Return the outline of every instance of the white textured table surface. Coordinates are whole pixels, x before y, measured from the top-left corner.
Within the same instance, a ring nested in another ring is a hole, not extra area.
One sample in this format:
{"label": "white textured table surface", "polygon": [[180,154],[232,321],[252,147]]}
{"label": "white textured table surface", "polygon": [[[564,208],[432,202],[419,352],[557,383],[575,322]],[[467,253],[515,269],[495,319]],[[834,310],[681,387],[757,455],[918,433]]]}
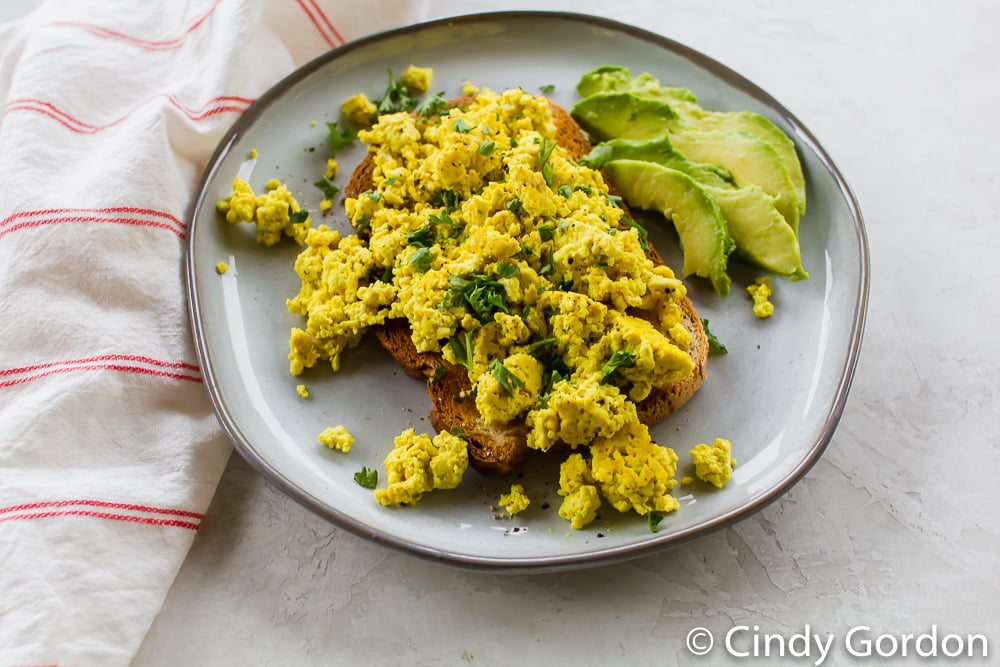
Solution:
{"label": "white textured table surface", "polygon": [[[847,652],[843,637],[856,625],[872,626],[871,634],[919,634],[937,624],[940,633],[983,634],[989,641],[990,663],[1000,654],[1000,399],[999,302],[995,294],[1000,277],[1000,129],[996,118],[1000,103],[1000,12],[992,2],[777,2],[578,2],[539,6],[601,14],[664,34],[720,60],[768,90],[812,130],[839,166],[860,200],[873,255],[870,307],[862,355],[843,420],[824,458],[785,497],[741,523],[670,551],[617,566],[546,576],[503,576],[463,572],[377,547],[330,525],[280,494],[234,454],[194,545],[134,665],[472,664],[773,664],[773,658],[727,658],[723,638],[733,627],[748,626],[741,643],[751,647],[752,627],[788,638],[804,629],[837,637],[824,664],[869,663]],[[709,657],[696,658],[685,649],[685,636],[698,625],[713,631],[718,644]],[[499,2],[429,1],[428,16],[505,8]],[[811,660],[788,658],[790,664],[814,664],[819,654],[814,645]]]}

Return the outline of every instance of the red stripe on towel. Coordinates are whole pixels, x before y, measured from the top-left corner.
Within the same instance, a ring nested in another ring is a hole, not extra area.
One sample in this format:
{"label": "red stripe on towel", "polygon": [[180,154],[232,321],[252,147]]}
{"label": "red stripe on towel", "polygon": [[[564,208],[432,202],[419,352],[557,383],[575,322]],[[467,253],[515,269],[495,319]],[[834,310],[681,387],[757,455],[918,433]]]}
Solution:
{"label": "red stripe on towel", "polygon": [[30,514],[17,514],[0,518],[0,523],[18,520],[28,520],[70,516],[79,516],[112,520],[136,522],[149,525],[178,527],[193,530],[198,530],[198,524],[186,521],[171,519],[160,519],[147,517],[80,510],[42,512]]}
{"label": "red stripe on towel", "polygon": [[87,31],[98,37],[113,40],[119,40],[133,45],[140,48],[152,51],[170,50],[180,48],[186,41],[190,34],[204,23],[223,0],[215,0],[211,6],[206,12],[189,23],[183,30],[181,35],[172,39],[160,40],[147,40],[122,33],[96,24],[74,21],[59,21],[51,25],[80,28]]}
{"label": "red stripe on towel", "polygon": [[344,44],[346,40],[343,37],[330,21],[329,19],[315,0],[307,0],[312,6],[319,17],[328,29],[340,44]]}
{"label": "red stripe on towel", "polygon": [[0,389],[33,381],[57,374],[80,371],[94,371],[107,370],[119,372],[142,374],[170,379],[181,380],[202,383],[203,379],[199,376],[193,376],[182,373],[163,370],[141,366],[109,363],[91,363],[79,364],[72,362],[61,362],[68,365],[54,364],[46,369],[36,373],[19,377],[13,377],[0,382]]}
{"label": "red stripe on towel", "polygon": [[234,112],[242,113],[255,100],[236,96],[221,96],[213,98],[197,109],[190,108],[184,104],[173,94],[161,94],[150,98],[124,115],[106,124],[96,125],[82,121],[48,101],[32,98],[22,98],[9,101],[5,107],[5,114],[15,111],[32,111],[52,118],[68,129],[79,134],[93,134],[113,127],[123,122],[133,113],[156,99],[163,98],[193,121],[199,121],[221,113]]}
{"label": "red stripe on towel", "polygon": [[120,361],[139,362],[166,368],[200,371],[198,366],[185,362],[168,362],[141,355],[106,354],[84,358],[42,363],[22,367],[0,370],[0,377],[20,373],[71,364],[84,364],[99,361]]}
{"label": "red stripe on towel", "polygon": [[295,0],[301,9],[305,12],[309,19],[326,42],[328,46],[332,48],[338,45],[324,30],[322,26],[313,13],[303,0]]}
{"label": "red stripe on towel", "polygon": [[43,501],[0,508],[0,514],[4,514],[54,507],[64,507],[81,506],[98,507],[108,509],[125,510],[157,514],[173,515],[201,520],[204,516],[203,514],[186,510],[156,507],[147,505],[121,503],[88,499],[79,499],[75,500]]}
{"label": "red stripe on towel", "polygon": [[146,208],[125,206],[117,207],[93,208],[67,208],[20,211],[12,214],[0,221],[0,228],[14,220],[28,217],[45,216],[67,213],[124,213],[136,215],[147,215],[167,219],[179,227],[183,228],[187,225],[169,212]]}

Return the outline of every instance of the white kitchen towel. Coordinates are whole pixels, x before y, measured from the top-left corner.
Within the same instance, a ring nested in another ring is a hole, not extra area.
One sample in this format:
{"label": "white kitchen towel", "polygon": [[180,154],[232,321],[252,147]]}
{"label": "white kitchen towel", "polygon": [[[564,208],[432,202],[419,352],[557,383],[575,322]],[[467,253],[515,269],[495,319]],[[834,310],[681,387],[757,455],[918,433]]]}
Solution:
{"label": "white kitchen towel", "polygon": [[193,539],[231,451],[213,415],[190,338],[183,282],[187,208],[200,172],[226,130],[264,90],[296,66],[354,37],[425,18],[425,3],[390,0],[349,3],[338,0],[194,0],[163,2],[124,0],[51,0],[17,23],[0,26],[0,512],[0,667],[41,664],[68,667],[128,665],[155,617]]}

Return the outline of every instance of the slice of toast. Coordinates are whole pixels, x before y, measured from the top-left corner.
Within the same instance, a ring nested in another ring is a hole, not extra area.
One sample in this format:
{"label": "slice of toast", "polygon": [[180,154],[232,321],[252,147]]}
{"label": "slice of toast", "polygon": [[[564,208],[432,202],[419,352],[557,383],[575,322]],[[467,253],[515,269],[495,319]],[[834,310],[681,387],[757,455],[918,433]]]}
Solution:
{"label": "slice of toast", "polygon": [[[396,318],[372,329],[383,346],[410,376],[427,382],[427,392],[433,403],[429,418],[437,432],[459,430],[468,443],[470,463],[478,472],[504,474],[519,470],[530,453],[526,443],[528,428],[522,419],[500,426],[485,424],[476,407],[466,368],[449,363],[437,352],[418,352],[412,341],[409,324],[404,320]],[[692,342],[688,351],[695,364],[692,373],[667,386],[654,388],[647,398],[636,404],[638,416],[644,424],[653,425],[677,410],[693,396],[706,377],[708,343],[702,323],[692,302],[685,296],[680,302],[686,328],[691,334]],[[563,146],[575,160],[590,152],[591,146],[585,134],[565,109],[550,101],[559,145]],[[374,189],[374,161],[369,154],[353,172],[344,190],[346,197],[355,198],[365,191]],[[647,255],[657,264],[664,263],[651,245]],[[458,98],[451,101],[451,106],[463,106],[474,98]]]}

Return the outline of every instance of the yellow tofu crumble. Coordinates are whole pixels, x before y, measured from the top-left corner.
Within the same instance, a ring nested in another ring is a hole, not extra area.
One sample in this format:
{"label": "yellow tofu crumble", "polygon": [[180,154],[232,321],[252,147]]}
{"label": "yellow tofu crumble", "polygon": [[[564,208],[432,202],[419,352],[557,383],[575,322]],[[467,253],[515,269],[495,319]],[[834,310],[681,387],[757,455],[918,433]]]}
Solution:
{"label": "yellow tofu crumble", "polygon": [[325,428],[317,437],[319,443],[331,449],[338,450],[345,453],[349,452],[354,441],[353,437],[343,425]]}

